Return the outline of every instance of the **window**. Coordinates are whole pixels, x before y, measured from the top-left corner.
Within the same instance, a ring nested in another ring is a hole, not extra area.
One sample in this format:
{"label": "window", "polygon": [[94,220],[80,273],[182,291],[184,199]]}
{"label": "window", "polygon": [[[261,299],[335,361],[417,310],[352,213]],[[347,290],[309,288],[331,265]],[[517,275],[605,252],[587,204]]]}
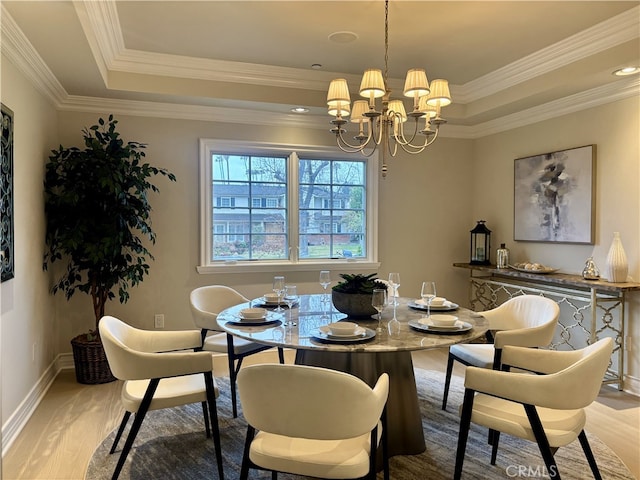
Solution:
{"label": "window", "polygon": [[201,140],[201,219],[202,227],[201,264],[197,270],[203,273],[230,266],[258,268],[262,265],[272,267],[275,262],[282,268],[288,265],[297,269],[317,268],[318,262],[327,265],[333,262],[358,261],[371,264],[377,261],[376,215],[377,189],[377,161],[352,154],[339,153],[329,148],[266,145],[246,143],[239,147],[237,141]]}

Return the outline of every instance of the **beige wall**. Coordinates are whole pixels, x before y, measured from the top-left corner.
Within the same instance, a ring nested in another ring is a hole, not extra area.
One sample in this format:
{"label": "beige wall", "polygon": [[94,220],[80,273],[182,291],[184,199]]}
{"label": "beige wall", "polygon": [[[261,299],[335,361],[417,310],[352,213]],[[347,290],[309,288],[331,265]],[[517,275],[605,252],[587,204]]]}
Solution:
{"label": "beige wall", "polygon": [[[219,274],[201,275],[196,272],[199,256],[198,138],[232,138],[242,130],[242,137],[253,140],[331,145],[333,137],[326,131],[284,131],[259,127],[249,130],[234,126],[191,121],[178,121],[118,116],[120,131],[125,139],[148,143],[147,160],[159,167],[166,167],[178,177],[175,184],[159,178],[160,194],[152,198],[153,208],[152,219],[158,242],[152,249],[156,258],[144,283],[131,291],[131,300],[124,306],[115,302],[108,306],[108,312],[142,328],[153,328],[153,313],[164,313],[166,329],[192,328],[188,302],[189,291],[198,286],[216,283],[230,284],[251,298],[271,289],[273,272],[265,274]],[[389,176],[380,182],[380,275],[386,277],[389,271],[400,271],[404,280],[400,291],[405,295],[418,296],[421,281],[427,277],[438,280],[441,293],[451,298],[466,298],[466,285],[456,280],[461,275],[450,268],[451,262],[467,258],[468,232],[473,225],[468,210],[470,199],[471,141],[443,139],[422,156],[391,159]],[[59,310],[66,319],[61,322],[60,351],[69,351],[68,339],[90,326],[90,305],[87,298],[77,297],[68,305],[59,300]],[[78,144],[80,128],[95,123],[99,115],[60,113],[63,145]],[[298,284],[302,293],[319,292],[318,270],[287,274],[287,280]],[[333,270],[333,278],[338,279],[338,271]]]}
{"label": "beige wall", "polygon": [[[497,242],[506,242],[514,261],[530,260],[560,268],[562,272],[580,274],[587,258],[591,255],[604,276],[607,256],[614,232],[619,230],[629,263],[629,273],[636,282],[640,280],[640,100],[637,98],[616,102],[478,140],[475,143],[475,161],[480,168],[476,168],[477,182],[475,192],[476,201],[472,203],[474,215],[486,218],[494,232]],[[596,172],[595,245],[548,244],[513,241],[513,159],[530,155],[579,146],[596,143],[597,149]],[[627,298],[627,348],[625,389],[640,393],[640,292],[631,292]]]}
{"label": "beige wall", "polygon": [[[389,161],[389,177],[380,180],[380,233],[379,237],[380,275],[384,278],[390,270],[402,272],[401,294],[417,297],[421,280],[428,278],[438,281],[439,293],[464,304],[467,297],[467,272],[451,267],[451,263],[468,259],[469,231],[481,217],[493,231],[493,243],[507,242],[515,258],[526,256],[577,273],[591,254],[602,269],[613,230],[620,231],[630,261],[631,275],[639,279],[640,207],[639,193],[638,98],[612,104],[478,140],[442,139],[420,156],[400,156]],[[16,278],[2,284],[2,427],[42,377],[57,354],[70,352],[69,339],[93,326],[89,297],[78,295],[70,302],[49,297],[47,276],[41,269],[43,246],[42,180],[43,166],[50,149],[58,145],[81,145],[81,129],[110,112],[82,113],[56,112],[4,58],[2,66],[2,100],[16,113]],[[167,329],[192,328],[187,296],[194,287],[221,282],[236,287],[251,298],[269,290],[272,274],[199,275],[195,269],[199,259],[198,186],[198,138],[215,138],[331,145],[332,137],[323,130],[281,129],[118,115],[119,129],[125,139],[149,143],[147,160],[176,174],[178,180],[175,184],[158,177],[161,194],[152,197],[152,220],[157,236],[150,276],[132,291],[129,304],[111,303],[108,312],[142,328],[153,328],[153,313],[165,313]],[[512,242],[513,158],[591,143],[598,144],[597,233],[595,246],[528,244]],[[316,272],[290,274],[287,279],[300,285],[302,293],[319,292]],[[630,335],[640,339],[640,308],[638,295],[632,297],[629,311]],[[630,351],[628,372],[636,383],[640,376],[640,361],[636,350]],[[32,344],[36,343],[36,360],[32,362]]]}
{"label": "beige wall", "polygon": [[2,422],[3,426],[54,360],[60,348],[56,342],[56,314],[49,291],[48,276],[42,269],[44,238],[44,220],[42,188],[45,159],[57,140],[57,119],[55,110],[6,59],[2,56],[1,81],[1,101],[14,112],[14,199],[15,243],[15,277],[0,284],[1,308],[1,342]]}

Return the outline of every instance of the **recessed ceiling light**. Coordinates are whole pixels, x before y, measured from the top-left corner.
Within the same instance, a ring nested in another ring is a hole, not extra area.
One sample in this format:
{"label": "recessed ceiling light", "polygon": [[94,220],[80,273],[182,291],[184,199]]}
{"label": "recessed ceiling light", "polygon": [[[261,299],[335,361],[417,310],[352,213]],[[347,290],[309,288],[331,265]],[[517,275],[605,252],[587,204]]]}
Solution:
{"label": "recessed ceiling light", "polygon": [[626,67],[618,69],[613,72],[613,75],[620,76],[625,76],[640,73],[640,67],[636,66],[629,66],[631,67]]}
{"label": "recessed ceiling light", "polygon": [[311,65],[311,68],[314,69],[318,70],[322,68],[322,65],[317,63],[315,63]]}
{"label": "recessed ceiling light", "polygon": [[310,110],[308,108],[304,107],[293,107],[292,109],[291,107],[291,112],[298,113],[308,113]]}
{"label": "recessed ceiling light", "polygon": [[338,32],[331,33],[328,37],[330,41],[343,44],[346,43],[350,43],[358,39],[358,35],[356,33],[347,31],[340,31]]}

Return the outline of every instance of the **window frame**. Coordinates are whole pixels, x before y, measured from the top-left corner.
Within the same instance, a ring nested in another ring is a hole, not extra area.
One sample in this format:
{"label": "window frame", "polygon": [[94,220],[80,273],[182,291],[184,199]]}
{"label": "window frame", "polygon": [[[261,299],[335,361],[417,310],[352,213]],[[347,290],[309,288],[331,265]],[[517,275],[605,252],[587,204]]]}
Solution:
{"label": "window frame", "polygon": [[[200,262],[196,269],[199,274],[221,273],[273,272],[276,267],[279,272],[296,271],[317,271],[320,267],[326,269],[343,267],[348,262],[350,270],[369,270],[379,268],[378,253],[378,157],[377,152],[367,158],[343,152],[336,147],[295,145],[248,141],[234,141],[219,139],[200,139],[199,180],[200,231],[199,235],[200,249]],[[288,164],[288,173],[287,194],[288,198],[287,211],[290,253],[288,259],[272,260],[239,260],[211,261],[211,235],[213,223],[213,208],[211,158],[211,152],[240,155],[286,156]],[[298,157],[305,159],[362,160],[366,166],[366,211],[367,218],[366,229],[367,257],[361,258],[318,259],[300,259],[298,254],[299,230]]]}

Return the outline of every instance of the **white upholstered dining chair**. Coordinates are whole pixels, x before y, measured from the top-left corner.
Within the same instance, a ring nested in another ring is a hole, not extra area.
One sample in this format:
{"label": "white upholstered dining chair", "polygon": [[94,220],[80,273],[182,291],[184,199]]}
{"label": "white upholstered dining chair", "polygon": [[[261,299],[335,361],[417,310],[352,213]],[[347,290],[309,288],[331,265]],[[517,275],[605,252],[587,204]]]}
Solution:
{"label": "white upholstered dining chair", "polygon": [[594,477],[599,480],[601,476],[584,430],[586,415],[584,409],[594,401],[598,394],[613,351],[613,339],[604,338],[580,350],[570,351],[556,351],[508,346],[504,347],[502,357],[503,367],[516,367],[536,374],[469,367],[465,373],[465,390],[462,408],[454,478],[459,480],[461,476],[470,423],[474,423],[488,428],[494,432],[490,437],[492,447],[491,464],[495,466],[500,432],[537,443],[550,478],[560,480],[560,474],[554,458],[555,451],[578,438],[582,447]]}
{"label": "white upholstered dining chair", "polygon": [[382,447],[382,457],[385,480],[389,478],[385,408],[389,386],[389,376],[382,373],[373,389],[360,379],[347,373],[318,367],[298,365],[263,364],[246,367],[237,375],[240,400],[248,427],[240,478],[247,479],[250,468],[270,470],[274,480],[279,472],[329,479],[376,478],[376,461],[379,443]]}
{"label": "white upholstered dining chair", "polygon": [[[228,358],[228,362],[233,418],[237,417],[236,379],[244,358],[250,355],[264,351],[273,347],[239,338],[224,332],[217,321],[218,314],[227,308],[250,301],[233,288],[222,285],[212,285],[195,288],[190,295],[190,306],[194,323],[201,331],[203,350],[226,354]],[[278,348],[279,363],[284,363],[284,353],[282,348]]]}
{"label": "white upholstered dining chair", "polygon": [[559,306],[554,300],[536,295],[521,295],[510,299],[493,309],[476,313],[483,316],[488,321],[489,329],[493,334],[493,343],[476,343],[454,344],[449,350],[442,404],[442,409],[446,410],[448,395],[453,369],[453,362],[457,361],[467,366],[498,369],[501,361],[501,352],[505,345],[512,345],[526,347],[547,347],[553,339],[560,312]]}
{"label": "white upholstered dining chair", "polygon": [[116,378],[124,381],[121,398],[125,412],[109,454],[113,454],[131,414],[134,413],[134,420],[114,472],[112,479],[117,479],[144,419],[148,411],[174,407],[194,403],[202,403],[206,433],[208,438],[212,429],[219,478],[223,480],[223,470],[216,402],[218,391],[212,373],[213,365],[211,352],[193,351],[201,346],[200,331],[147,331],[132,327],[114,317],[104,315],[99,322],[99,331],[110,369]]}

